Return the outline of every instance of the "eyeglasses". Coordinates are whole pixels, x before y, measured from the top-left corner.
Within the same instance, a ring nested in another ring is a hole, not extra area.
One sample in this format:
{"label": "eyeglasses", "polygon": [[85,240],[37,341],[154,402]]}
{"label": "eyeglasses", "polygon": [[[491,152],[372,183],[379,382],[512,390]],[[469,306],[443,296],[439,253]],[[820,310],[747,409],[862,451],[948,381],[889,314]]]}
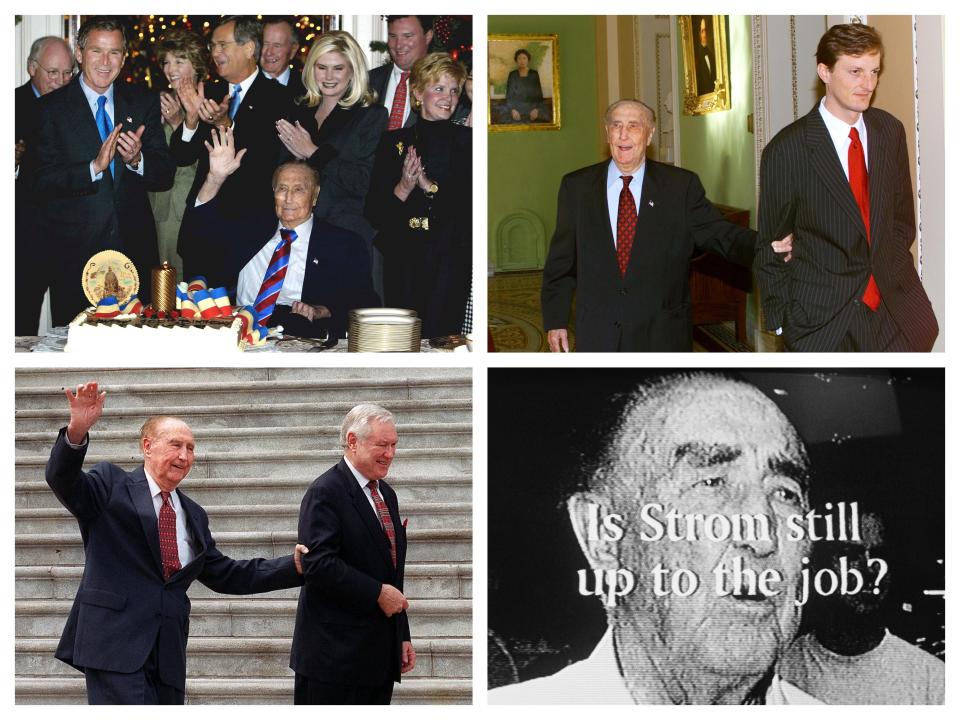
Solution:
{"label": "eyeglasses", "polygon": [[36,65],[42,69],[50,80],[56,80],[61,77],[64,80],[69,80],[73,77],[74,73],[73,69],[67,70],[61,70],[43,67],[38,61]]}
{"label": "eyeglasses", "polygon": [[215,41],[209,43],[207,47],[210,52],[220,51],[224,52],[227,46],[233,44],[239,44],[235,41]]}

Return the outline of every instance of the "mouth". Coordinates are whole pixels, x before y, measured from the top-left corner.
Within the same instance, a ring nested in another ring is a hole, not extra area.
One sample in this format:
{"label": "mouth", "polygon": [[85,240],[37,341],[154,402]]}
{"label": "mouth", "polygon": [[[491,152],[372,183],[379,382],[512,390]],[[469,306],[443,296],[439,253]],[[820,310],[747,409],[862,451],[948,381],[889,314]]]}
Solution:
{"label": "mouth", "polygon": [[772,598],[767,597],[757,592],[750,592],[747,588],[742,588],[737,590],[726,598],[739,610],[746,613],[758,615],[764,615],[773,611],[774,607],[772,602]]}
{"label": "mouth", "polygon": [[325,82],[320,84],[324,89],[333,90],[339,87],[339,82]]}

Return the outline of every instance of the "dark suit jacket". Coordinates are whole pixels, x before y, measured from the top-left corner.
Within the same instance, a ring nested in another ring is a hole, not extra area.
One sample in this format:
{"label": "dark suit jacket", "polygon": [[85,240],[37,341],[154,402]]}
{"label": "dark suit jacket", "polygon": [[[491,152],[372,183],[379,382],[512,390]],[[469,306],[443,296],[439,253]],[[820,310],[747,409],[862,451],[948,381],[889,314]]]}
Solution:
{"label": "dark suit jacket", "polygon": [[291,99],[294,103],[301,98],[305,96],[306,92],[302,79],[302,68],[296,67],[291,71],[291,73],[286,86]]}
{"label": "dark suit jacket", "polygon": [[382,585],[389,584],[402,591],[407,543],[395,492],[385,481],[379,481],[381,495],[388,507],[396,534],[397,567],[393,567],[388,540],[376,514],[345,461],[341,461],[310,484],[301,504],[297,541],[308,546],[310,553],[304,556],[304,585],[300,595],[289,666],[297,673],[318,681],[336,684],[382,686],[400,679],[400,661],[402,642],[411,638],[406,612],[386,618],[377,602]]}
{"label": "dark suit jacket", "polygon": [[244,594],[263,592],[301,585],[291,555],[271,560],[233,561],[216,548],[204,509],[178,490],[195,543],[195,558],[166,581],[163,577],[157,519],[143,467],[129,473],[109,463],[99,463],[86,473],[81,470],[87,447],[75,450],[66,443],[64,427],[56,441],[46,468],[46,480],[58,499],[78,520],[85,552],[84,573],[55,656],[75,667],[130,673],[141,668],[156,643],[162,682],[183,690],[185,684],[187,639],[189,630],[190,601],[186,593],[194,579],[221,593]]}
{"label": "dark suit jacket", "polygon": [[727,222],[707,199],[698,177],[690,171],[647,160],[640,200],[636,234],[625,276],[621,277],[608,213],[606,183],[609,160],[565,175],[560,186],[556,228],[543,272],[542,305],[545,330],[567,328],[571,304],[576,290],[576,345],[578,351],[690,351],[692,347],[692,314],[689,285],[689,261],[696,252],[711,251],[746,266],[752,261],[755,232]]}
{"label": "dark suit jacket", "polygon": [[[311,322],[301,316],[285,314],[282,324],[288,334],[316,338],[324,330],[329,330],[334,338],[344,337],[348,326],[348,311],[353,308],[379,306],[381,299],[373,292],[369,254],[362,239],[355,234],[315,217],[310,239],[301,300],[308,304],[326,306],[331,312],[332,318]],[[184,218],[184,227],[205,243],[204,254],[224,257],[227,276],[215,284],[229,287],[231,297],[236,298],[235,292],[240,271],[276,232],[278,221],[274,212],[249,212],[239,215],[227,209],[218,197],[198,207],[189,207]]]}
{"label": "dark suit jacket", "polygon": [[[417,124],[384,134],[378,149],[366,209],[367,218],[379,232],[374,243],[384,256],[384,300],[387,305],[414,309],[422,320],[423,338],[460,333],[470,290],[472,247],[472,130],[448,121],[426,121],[421,119]],[[417,186],[403,203],[392,192],[400,179],[406,148],[415,146],[430,179],[440,188],[432,200]],[[429,231],[410,227],[410,218],[428,218]]]}
{"label": "dark suit jacket", "polygon": [[[39,320],[43,296],[48,284],[48,271],[45,266],[49,256],[44,225],[38,221],[42,212],[42,204],[33,195],[31,186],[36,155],[33,151],[22,156],[15,184],[15,284],[16,288],[15,311],[15,335],[34,335],[38,332]],[[23,140],[28,148],[32,148],[36,141],[40,108],[39,100],[33,92],[30,80],[15,89],[15,142]]]}
{"label": "dark suit jacket", "polygon": [[[373,69],[369,71],[368,79],[370,87],[377,92],[378,99],[377,102],[386,108],[389,117],[391,107],[386,107],[385,102],[386,91],[394,64],[391,62]],[[418,119],[418,113],[411,108],[403,127],[408,128],[415,124]],[[409,90],[408,92],[408,103],[409,101]]]}
{"label": "dark suit jacket", "polygon": [[41,98],[38,136],[35,144],[36,166],[32,184],[34,193],[45,200],[44,211],[56,257],[52,264],[50,282],[54,325],[64,325],[88,304],[81,289],[81,273],[86,262],[94,253],[107,249],[119,250],[132,259],[139,274],[141,299],[150,299],[150,270],[159,263],[156,230],[147,192],[168,190],[172,185],[175,169],[161,125],[158,96],[140,87],[114,83],[115,124],[123,123],[125,130],[136,130],[141,124],[146,127],[141,138],[144,176],[127,169],[118,153],[114,159],[115,178],[106,169],[101,180],[91,183],[89,165],[98,153],[102,144],[93,114],[81,88],[79,75],[73,81]]}
{"label": "dark suit jacket", "polygon": [[[802,351],[834,351],[840,345],[872,272],[890,314],[914,351],[930,351],[938,333],[937,322],[909,252],[915,237],[914,209],[904,130],[900,122],[883,110],[869,109],[863,115],[867,133],[871,242],[868,246],[864,223],[817,104],[809,114],[780,131],[763,150],[760,178],[758,253],[754,264],[768,330],[782,327],[787,348]],[[770,241],[793,231],[793,258],[789,264],[779,262],[770,248]]]}
{"label": "dark suit jacket", "polygon": [[[223,204],[239,212],[251,210],[273,209],[272,174],[284,156],[285,149],[278,137],[276,120],[289,119],[293,108],[292,96],[286,88],[259,72],[242,100],[235,116],[234,138],[237,151],[247,149],[239,169],[226,180],[218,196]],[[209,157],[203,141],[210,141],[212,126],[201,121],[195,134],[188,143],[182,141],[183,123],[171,136],[170,147],[179,167],[198,163],[195,179],[186,201],[187,208],[191,208],[209,170]],[[184,272],[187,280],[197,275],[222,276],[223,268],[216,257],[197,255],[196,245],[201,239],[185,236],[182,226],[178,242],[178,251],[184,261]],[[221,81],[204,84],[206,96],[220,102],[229,91],[229,83]]]}
{"label": "dark suit jacket", "polygon": [[309,133],[319,149],[306,161],[320,172],[320,191],[315,210],[316,215],[339,227],[347,229],[361,236],[370,249],[375,232],[363,214],[366,197],[369,190],[376,149],[386,128],[389,112],[379,104],[366,107],[357,106],[347,109],[337,106],[318,129],[315,117],[316,109],[304,105],[297,106],[293,116]]}

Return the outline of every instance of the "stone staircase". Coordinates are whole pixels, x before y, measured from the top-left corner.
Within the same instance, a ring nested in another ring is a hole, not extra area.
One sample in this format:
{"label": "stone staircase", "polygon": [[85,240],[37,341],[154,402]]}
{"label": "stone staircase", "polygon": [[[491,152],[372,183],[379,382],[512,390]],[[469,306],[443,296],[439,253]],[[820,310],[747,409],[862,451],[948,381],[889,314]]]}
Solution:
{"label": "stone staircase", "polygon": [[[217,547],[232,558],[271,557],[290,553],[295,543],[299,503],[308,484],[342,456],[336,447],[341,419],[354,404],[366,400],[384,405],[396,415],[400,442],[389,480],[398,494],[402,516],[409,519],[405,593],[410,600],[410,626],[419,662],[395,690],[394,703],[470,703],[472,692],[472,387],[470,369],[304,368],[215,368],[207,369],[21,369],[16,372],[16,552],[15,696],[18,704],[86,703],[83,675],[52,657],[82,574],[83,549],[76,521],[58,502],[42,478],[52,442],[70,414],[61,388],[95,378],[108,392],[104,415],[92,432],[87,467],[105,459],[130,470],[142,462],[137,450],[138,427],[149,414],[181,415],[194,429],[197,449],[194,467],[181,487],[207,510]],[[288,665],[298,589],[245,597],[219,595],[194,582],[187,673],[187,702],[199,704],[292,704],[293,678]]]}

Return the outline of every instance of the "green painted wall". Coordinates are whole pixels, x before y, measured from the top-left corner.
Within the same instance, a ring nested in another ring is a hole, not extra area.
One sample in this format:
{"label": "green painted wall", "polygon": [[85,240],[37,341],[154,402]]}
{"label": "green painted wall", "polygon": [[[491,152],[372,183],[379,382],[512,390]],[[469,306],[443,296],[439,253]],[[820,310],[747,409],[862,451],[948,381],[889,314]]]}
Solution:
{"label": "green painted wall", "polygon": [[[747,118],[753,111],[752,43],[751,22],[749,16],[730,16],[730,28],[728,41],[731,81],[731,109],[702,116],[680,116],[679,128],[680,148],[680,166],[698,173],[708,197],[712,202],[750,209],[751,227],[756,227],[754,135],[747,130]],[[679,86],[683,87],[682,68],[677,67]],[[678,57],[683,57],[678,34]]]}
{"label": "green painted wall", "polygon": [[[488,251],[491,262],[497,266],[496,229],[504,217],[519,210],[534,212],[542,221],[546,232],[547,248],[555,226],[557,193],[562,176],[576,169],[599,161],[600,119],[597,112],[596,47],[594,18],[579,16],[489,16],[488,29],[490,34],[524,33],[529,34],[558,34],[562,128],[555,131],[497,132],[488,134]],[[536,265],[542,265],[545,256],[536,259]]]}

